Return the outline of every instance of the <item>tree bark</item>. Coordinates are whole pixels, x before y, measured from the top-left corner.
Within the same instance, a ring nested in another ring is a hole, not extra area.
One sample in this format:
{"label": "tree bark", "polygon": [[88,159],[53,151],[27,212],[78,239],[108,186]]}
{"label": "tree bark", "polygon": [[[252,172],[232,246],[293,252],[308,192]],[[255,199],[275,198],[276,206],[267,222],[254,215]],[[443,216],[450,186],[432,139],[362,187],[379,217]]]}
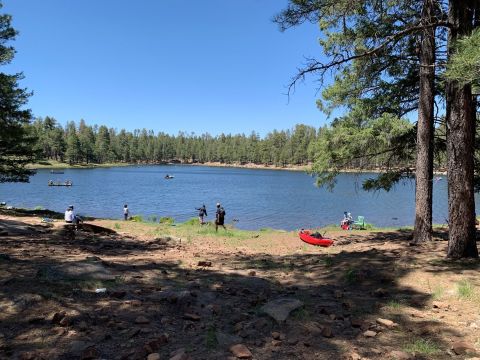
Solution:
{"label": "tree bark", "polygon": [[[417,127],[417,140],[416,149],[417,153],[416,166],[416,186],[414,243],[420,243],[430,241],[432,236],[432,199],[433,175],[434,101],[435,65],[435,27],[430,27],[424,29],[421,38],[420,60],[419,99],[419,103]],[[436,9],[436,0],[424,0],[422,12],[422,23],[426,25],[431,24],[435,21],[434,17],[434,13]]]}
{"label": "tree bark", "polygon": [[[452,258],[478,257],[478,251],[476,243],[474,188],[474,150],[475,128],[475,109],[470,85],[461,86],[457,81],[448,81],[446,88],[447,152],[448,187],[449,225],[449,239],[447,257]],[[450,0],[449,19],[451,26],[449,33],[449,56],[454,51],[455,41],[460,37],[471,33],[473,26],[473,11],[476,0]]]}

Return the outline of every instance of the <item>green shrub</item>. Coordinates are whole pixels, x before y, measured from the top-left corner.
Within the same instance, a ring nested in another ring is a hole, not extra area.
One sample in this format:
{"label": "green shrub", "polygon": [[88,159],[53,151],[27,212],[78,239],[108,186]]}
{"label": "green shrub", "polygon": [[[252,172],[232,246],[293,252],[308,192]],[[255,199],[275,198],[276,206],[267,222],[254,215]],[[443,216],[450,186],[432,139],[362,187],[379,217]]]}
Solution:
{"label": "green shrub", "polygon": [[159,221],[159,223],[163,224],[170,225],[174,223],[174,219],[171,217],[161,217]]}
{"label": "green shrub", "polygon": [[45,209],[41,206],[37,206],[33,209],[35,210],[39,211],[37,210],[41,210]]}
{"label": "green shrub", "polygon": [[141,215],[133,215],[131,218],[132,221],[139,222],[143,222],[143,216]]}
{"label": "green shrub", "polygon": [[183,224],[189,226],[195,225],[199,225],[199,221],[198,218],[190,218],[190,219],[184,222]]}
{"label": "green shrub", "polygon": [[366,230],[373,230],[375,227],[373,224],[369,223],[365,223],[364,228]]}

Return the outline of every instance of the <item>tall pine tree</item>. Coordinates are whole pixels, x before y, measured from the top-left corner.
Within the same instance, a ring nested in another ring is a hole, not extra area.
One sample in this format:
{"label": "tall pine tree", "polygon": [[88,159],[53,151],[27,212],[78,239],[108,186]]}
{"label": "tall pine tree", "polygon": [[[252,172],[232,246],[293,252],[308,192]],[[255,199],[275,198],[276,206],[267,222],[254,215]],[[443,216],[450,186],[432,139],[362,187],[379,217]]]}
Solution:
{"label": "tall pine tree", "polygon": [[[24,89],[19,87],[18,82],[24,77],[20,72],[12,75],[1,72],[0,75],[0,182],[28,182],[29,176],[35,172],[25,168],[25,165],[33,161],[36,155],[34,148],[35,144],[35,139],[28,127],[32,117],[30,111],[24,108],[31,94]],[[11,16],[6,14],[0,14],[0,65],[5,65],[11,62],[14,56],[15,52],[14,48],[8,45],[8,42],[15,39],[17,33],[11,26]],[[0,2],[0,9],[3,7]]]}

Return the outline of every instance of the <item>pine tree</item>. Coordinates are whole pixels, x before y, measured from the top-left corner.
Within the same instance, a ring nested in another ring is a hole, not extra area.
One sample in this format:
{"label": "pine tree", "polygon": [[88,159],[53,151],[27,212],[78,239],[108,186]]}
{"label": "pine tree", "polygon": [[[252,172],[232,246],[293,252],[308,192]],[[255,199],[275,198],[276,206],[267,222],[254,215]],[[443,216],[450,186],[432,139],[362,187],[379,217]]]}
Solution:
{"label": "pine tree", "polygon": [[[20,73],[10,75],[2,72],[0,75],[0,182],[28,182],[29,177],[35,172],[25,168],[26,164],[33,162],[37,154],[34,148],[36,139],[33,135],[33,131],[28,126],[32,118],[30,110],[23,109],[31,94],[25,89],[20,88],[18,83],[24,76]],[[15,51],[13,47],[7,45],[8,42],[15,39],[17,33],[11,26],[11,16],[6,14],[0,14],[0,65],[5,65],[11,62],[14,56]],[[3,7],[0,2],[0,9]]]}

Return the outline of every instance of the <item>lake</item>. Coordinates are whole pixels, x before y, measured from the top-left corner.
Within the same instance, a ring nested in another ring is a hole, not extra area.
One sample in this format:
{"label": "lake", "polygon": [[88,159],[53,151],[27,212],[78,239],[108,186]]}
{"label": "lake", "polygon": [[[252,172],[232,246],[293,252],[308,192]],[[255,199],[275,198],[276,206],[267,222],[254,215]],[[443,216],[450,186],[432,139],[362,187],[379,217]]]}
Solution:
{"label": "lake", "polygon": [[[315,227],[339,223],[345,210],[351,212],[354,218],[360,215],[365,216],[365,221],[378,226],[399,226],[414,225],[414,183],[409,181],[398,185],[389,192],[364,192],[361,188],[362,181],[375,174],[340,174],[333,192],[314,186],[315,179],[304,172],[177,165],[139,166],[86,169],[65,169],[63,174],[51,174],[49,170],[40,170],[31,178],[30,183],[0,184],[0,200],[17,207],[34,208],[38,206],[61,212],[72,203],[78,213],[91,216],[122,219],[123,204],[128,204],[131,214],[141,214],[144,218],[169,216],[180,222],[198,216],[195,208],[205,204],[208,212],[207,221],[215,218],[215,203],[220,202],[226,209],[226,223],[235,223],[236,227],[243,229],[257,229],[266,227],[289,230]],[[446,176],[440,176],[434,182],[434,202],[433,209],[434,223],[445,223],[448,215]],[[47,187],[48,180],[61,181],[72,180],[73,187]],[[167,174],[174,175],[173,179],[167,180],[163,177]]]}

